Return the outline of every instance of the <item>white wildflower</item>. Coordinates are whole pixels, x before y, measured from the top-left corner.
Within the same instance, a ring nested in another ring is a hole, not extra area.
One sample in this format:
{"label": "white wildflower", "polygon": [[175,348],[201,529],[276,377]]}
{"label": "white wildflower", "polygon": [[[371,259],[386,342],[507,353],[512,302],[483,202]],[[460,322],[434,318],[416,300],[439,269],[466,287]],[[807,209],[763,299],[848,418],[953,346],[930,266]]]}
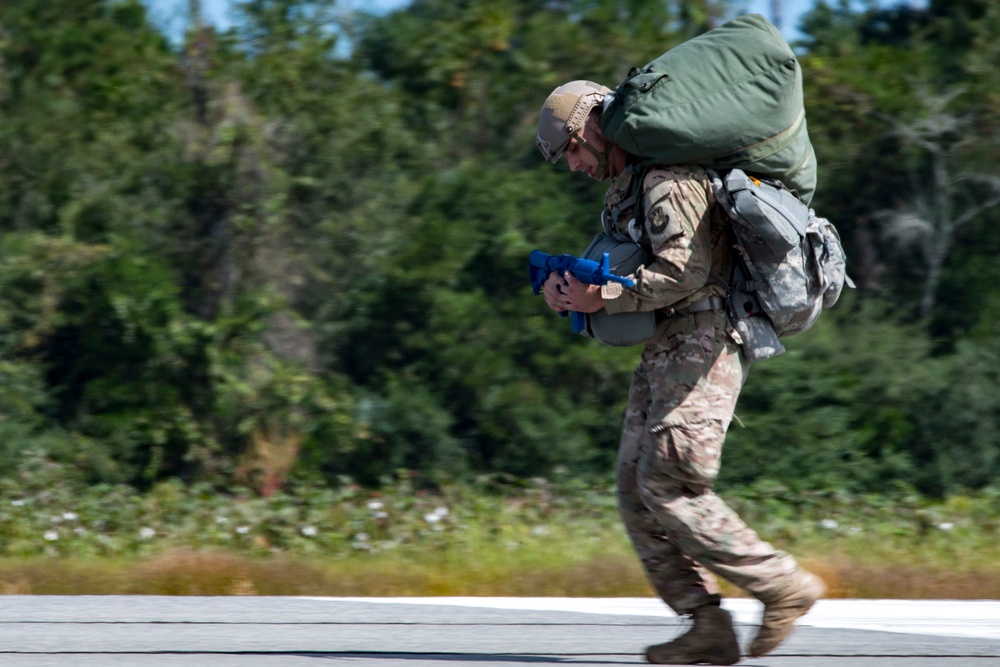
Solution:
{"label": "white wildflower", "polygon": [[825,519],[821,521],[821,526],[825,529],[831,530],[836,529],[839,525],[837,521],[832,519]]}
{"label": "white wildflower", "polygon": [[63,512],[62,518],[67,521],[75,521],[78,517],[77,513],[71,512]]}
{"label": "white wildflower", "polygon": [[48,541],[55,541],[59,539],[59,535],[57,531],[53,530],[49,530],[43,534],[43,538]]}
{"label": "white wildflower", "polygon": [[142,527],[139,531],[139,535],[140,539],[149,539],[156,535],[156,531],[154,529],[147,527]]}
{"label": "white wildflower", "polygon": [[434,513],[429,513],[424,516],[425,521],[432,524],[439,522],[441,518],[438,514]]}
{"label": "white wildflower", "polygon": [[316,528],[312,526],[303,526],[301,529],[301,534],[307,537],[312,537],[316,536],[318,532]]}
{"label": "white wildflower", "polygon": [[388,513],[384,511],[379,511],[375,512],[374,516],[379,519],[386,518],[388,517]]}
{"label": "white wildflower", "polygon": [[21,499],[17,499],[19,500],[13,500],[11,501],[11,505],[16,507],[20,507],[25,505],[25,500]]}
{"label": "white wildflower", "polygon": [[385,505],[380,501],[374,500],[367,503],[367,507],[372,510],[381,510]]}
{"label": "white wildflower", "polygon": [[948,531],[953,529],[955,525],[951,522],[943,522],[938,525],[938,528],[941,530]]}
{"label": "white wildflower", "polygon": [[226,524],[230,521],[229,520],[228,518],[220,515],[215,517],[215,521],[216,523],[221,525]]}
{"label": "white wildflower", "polygon": [[250,529],[249,526],[243,525],[236,527],[235,532],[242,535],[243,534],[248,534]]}
{"label": "white wildflower", "polygon": [[550,530],[547,526],[539,525],[532,528],[532,534],[539,536],[545,536],[550,534]]}

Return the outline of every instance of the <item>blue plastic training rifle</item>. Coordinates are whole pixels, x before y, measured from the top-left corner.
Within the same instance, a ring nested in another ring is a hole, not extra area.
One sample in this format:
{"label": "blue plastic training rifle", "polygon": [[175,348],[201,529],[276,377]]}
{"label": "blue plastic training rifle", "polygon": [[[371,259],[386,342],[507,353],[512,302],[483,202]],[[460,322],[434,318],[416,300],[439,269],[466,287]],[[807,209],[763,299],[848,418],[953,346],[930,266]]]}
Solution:
{"label": "blue plastic training rifle", "polygon": [[[611,272],[609,254],[604,252],[600,263],[595,261],[566,254],[550,255],[539,250],[534,250],[530,253],[529,264],[532,294],[540,294],[549,274],[557,270],[561,276],[567,271],[581,282],[592,285],[604,285],[610,282],[619,283],[632,288],[634,284],[633,279],[616,275]],[[586,314],[573,311],[571,315],[571,331],[578,334],[586,328]],[[559,315],[566,316],[565,311]]]}

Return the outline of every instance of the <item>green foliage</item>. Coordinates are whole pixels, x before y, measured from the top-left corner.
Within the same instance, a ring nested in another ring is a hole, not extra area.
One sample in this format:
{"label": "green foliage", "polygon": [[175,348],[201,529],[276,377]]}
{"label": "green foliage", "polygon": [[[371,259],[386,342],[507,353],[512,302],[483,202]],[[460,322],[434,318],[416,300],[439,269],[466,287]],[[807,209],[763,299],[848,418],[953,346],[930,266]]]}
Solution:
{"label": "green foliage", "polygon": [[[596,231],[603,186],[540,161],[531,140],[538,106],[552,87],[582,77],[614,85],[627,71],[731,14],[731,2],[570,1],[460,2],[421,0],[381,17],[352,14],[317,0],[249,0],[228,32],[193,27],[176,47],[154,28],[137,0],[76,0],[54,3],[13,0],[0,7],[0,424],[0,480],[22,466],[68,465],[124,505],[144,502],[129,487],[182,494],[177,478],[203,494],[235,481],[271,498],[292,478],[320,484],[346,476],[376,487],[402,469],[419,470],[423,486],[443,486],[484,473],[605,479],[613,466],[622,406],[638,351],[607,348],[569,333],[569,325],[528,294],[526,259],[530,249],[579,253]],[[1000,206],[983,211],[933,244],[903,245],[885,216],[933,192],[928,183],[946,182],[953,212],[972,210],[992,192],[1000,143],[997,69],[998,13],[990,3],[966,2],[880,10],[819,3],[806,22],[802,51],[810,129],[821,164],[816,210],[836,222],[849,250],[849,272],[860,285],[812,330],[787,342],[788,354],[752,369],[727,446],[721,488],[785,481],[795,492],[819,489],[867,492],[900,486],[935,495],[984,487],[1000,473],[997,394]],[[947,120],[947,161],[898,130],[932,128]],[[946,249],[933,277],[927,251]],[[920,318],[927,284],[933,298],[928,318]],[[943,182],[934,165],[949,165]]]}
{"label": "green foliage", "polygon": [[945,495],[987,485],[1000,471],[996,425],[998,380],[994,365],[996,336],[981,345],[964,346],[953,355],[932,356],[931,342],[918,326],[894,324],[887,312],[869,306],[850,313],[846,309],[828,314],[811,331],[786,341],[787,354],[753,368],[737,411],[746,428],[732,427],[727,443],[721,485],[746,485],[762,477],[781,481],[793,490],[821,489],[879,493],[891,488],[912,486],[929,495]]}
{"label": "green foliage", "polygon": [[[989,284],[992,277],[974,258],[986,257],[997,236],[995,201],[1000,187],[996,164],[997,136],[995,86],[997,69],[983,65],[1000,25],[990,13],[971,8],[978,3],[941,3],[922,13],[906,7],[852,13],[846,4],[819,3],[803,22],[809,36],[803,61],[810,129],[819,159],[821,184],[816,204],[847,236],[854,277],[862,288],[892,302],[899,313],[912,319],[924,319],[936,337],[964,336],[974,319],[966,305],[979,294],[971,285]],[[968,49],[969,34],[976,34],[979,48]],[[989,207],[975,214],[971,223],[963,218],[985,204]],[[971,234],[957,226],[973,224],[978,228]]]}
{"label": "green foliage", "polygon": [[186,485],[175,479],[164,480],[142,495],[129,485],[87,485],[70,467],[51,462],[41,452],[29,451],[12,478],[0,480],[0,556],[149,556],[172,548],[219,549],[259,556],[283,553],[342,557],[401,548],[461,550],[472,541],[495,542],[518,535],[551,540],[554,544],[569,531],[585,529],[618,533],[613,497],[603,489],[585,489],[578,485],[535,480],[529,482],[485,477],[472,484],[446,484],[433,494],[418,489],[417,480],[405,474],[386,479],[385,489],[373,493],[347,481],[333,486],[293,480],[285,491],[262,498],[246,487],[224,492],[204,484]]}
{"label": "green foliage", "polygon": [[[613,490],[606,484],[588,485],[572,477],[524,480],[488,475],[460,484],[440,484],[434,493],[424,490],[416,477],[406,474],[389,478],[378,492],[345,482],[333,486],[294,479],[281,491],[265,498],[239,486],[224,492],[205,485],[166,480],[143,494],[126,485],[86,485],[68,468],[31,453],[11,478],[0,480],[0,580],[9,591],[42,593],[275,594],[527,594],[643,595],[649,592],[616,513]],[[851,494],[840,491],[794,491],[773,483],[732,490],[724,498],[767,539],[794,552],[828,581],[833,597],[977,597],[994,594],[999,522],[996,486],[934,502],[903,488],[872,494]]]}

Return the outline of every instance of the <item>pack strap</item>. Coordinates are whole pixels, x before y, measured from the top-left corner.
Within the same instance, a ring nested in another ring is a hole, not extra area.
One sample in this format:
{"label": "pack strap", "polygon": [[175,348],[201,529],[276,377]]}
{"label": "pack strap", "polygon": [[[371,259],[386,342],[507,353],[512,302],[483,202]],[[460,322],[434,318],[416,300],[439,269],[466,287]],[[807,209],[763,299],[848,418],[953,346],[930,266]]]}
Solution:
{"label": "pack strap", "polygon": [[716,310],[720,310],[725,308],[725,301],[723,297],[717,295],[714,295],[695,302],[683,308],[676,311],[679,314],[688,314]]}
{"label": "pack strap", "polygon": [[746,292],[758,292],[765,293],[769,291],[768,283],[766,281],[752,280],[748,280],[746,281],[740,281],[734,284],[740,290]]}

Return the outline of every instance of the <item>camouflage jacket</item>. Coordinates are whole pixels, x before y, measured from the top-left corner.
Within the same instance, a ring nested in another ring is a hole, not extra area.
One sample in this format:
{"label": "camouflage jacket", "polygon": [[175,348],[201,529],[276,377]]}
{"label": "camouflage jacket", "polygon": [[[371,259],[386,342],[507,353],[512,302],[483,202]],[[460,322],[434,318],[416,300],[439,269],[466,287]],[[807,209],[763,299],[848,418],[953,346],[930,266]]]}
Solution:
{"label": "camouflage jacket", "polygon": [[[638,173],[627,171],[612,183],[605,198],[607,231],[630,235],[641,243],[652,260],[647,267],[641,267],[631,276],[636,284],[630,289],[613,282],[601,287],[607,313],[679,309],[713,295],[726,296],[728,278],[732,272],[734,240],[724,212],[717,203],[709,180],[703,168],[696,166],[671,166],[654,168]],[[643,178],[637,198],[641,203],[641,220],[635,221],[635,206],[628,203],[633,189],[633,178]]]}

